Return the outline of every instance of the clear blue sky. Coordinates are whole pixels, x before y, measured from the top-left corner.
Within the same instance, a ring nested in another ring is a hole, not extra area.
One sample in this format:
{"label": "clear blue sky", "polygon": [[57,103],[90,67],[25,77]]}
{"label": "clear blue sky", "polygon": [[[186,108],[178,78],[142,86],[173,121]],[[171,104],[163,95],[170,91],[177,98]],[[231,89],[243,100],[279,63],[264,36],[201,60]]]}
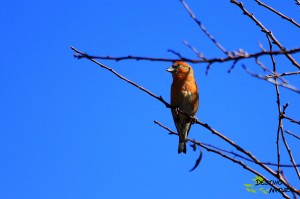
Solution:
{"label": "clear blue sky", "polygon": [[[251,183],[254,175],[225,159],[205,151],[200,166],[193,172],[189,172],[198,156],[189,147],[186,155],[177,155],[178,139],[153,123],[155,119],[174,130],[174,126],[170,111],[159,102],[86,60],[74,60],[70,45],[94,55],[111,55],[115,56],[134,55],[176,58],[166,50],[173,49],[189,57],[196,57],[181,41],[186,40],[208,57],[224,56],[205,36],[190,18],[179,1],[133,1],[112,1],[108,0],[92,1],[28,1],[3,1],[0,8],[1,25],[0,38],[1,65],[0,70],[0,199],[49,199],[156,198],[171,198],[175,199],[194,198],[281,198],[279,194],[248,193],[242,184]],[[241,146],[246,148],[262,161],[276,162],[276,131],[278,119],[274,86],[266,82],[251,77],[240,67],[242,63],[255,72],[263,73],[253,60],[239,62],[231,74],[226,73],[232,63],[213,65],[208,76],[204,75],[206,65],[193,65],[200,92],[200,106],[197,116],[201,121],[208,123]],[[192,0],[187,2],[209,31],[229,52],[241,48],[250,53],[259,51],[258,41],[267,49],[268,45],[265,37],[249,18],[242,15],[240,9],[227,1],[198,1]],[[169,101],[171,77],[165,70],[171,63],[141,61],[103,62],[125,76]],[[267,26],[287,48],[299,47],[300,30],[249,0],[244,5]],[[232,148],[201,127],[194,125],[191,130],[190,137],[206,143],[232,150]],[[290,102],[286,114],[300,120],[300,95],[281,88],[282,103]],[[272,6],[300,22],[300,7],[295,5],[293,1],[269,1]],[[283,57],[275,57],[280,72],[297,70]],[[300,146],[296,139],[285,135],[296,159],[300,163]],[[284,169],[291,183],[299,188],[300,184],[293,169]],[[283,127],[299,135],[299,127],[286,121]],[[282,163],[291,163],[282,144]],[[290,83],[300,88],[299,77],[288,78]],[[271,66],[269,57],[260,59],[267,66]],[[300,53],[294,57],[300,61]]]}

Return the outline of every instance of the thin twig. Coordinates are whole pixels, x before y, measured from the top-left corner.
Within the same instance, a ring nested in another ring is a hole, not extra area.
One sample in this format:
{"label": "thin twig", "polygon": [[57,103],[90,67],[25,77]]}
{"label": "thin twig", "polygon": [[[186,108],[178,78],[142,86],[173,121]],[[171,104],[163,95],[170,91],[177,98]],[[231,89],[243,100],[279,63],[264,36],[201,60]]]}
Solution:
{"label": "thin twig", "polygon": [[212,63],[208,63],[208,65],[207,65],[205,74],[208,75],[208,73],[211,67]]}
{"label": "thin twig", "polygon": [[284,133],[285,132],[281,131],[282,139],[285,146],[290,157],[290,161],[291,161],[294,167],[299,179],[300,179],[300,174],[295,162],[295,160],[293,156],[292,151],[291,151],[287,142],[285,138]]}
{"label": "thin twig", "polygon": [[[255,163],[252,159],[248,158],[237,153],[236,152],[223,149],[210,144],[205,143],[201,142],[201,144],[206,146],[209,147],[213,148],[222,152],[233,155],[235,157],[237,157],[245,160],[251,162]],[[154,123],[157,124],[169,132],[170,135],[177,135],[179,134],[174,131],[173,131],[169,128],[163,125],[159,122],[155,120],[154,119]],[[278,164],[269,162],[262,162],[262,164],[273,166],[278,166]],[[287,168],[294,167],[293,165],[289,164],[281,164],[280,167],[285,167]],[[197,141],[193,139],[187,138],[188,140],[189,141],[193,143],[197,142],[198,143]],[[296,166],[299,167],[300,167],[300,164]]]}
{"label": "thin twig", "polygon": [[285,133],[289,134],[300,140],[300,136],[296,135],[295,134],[291,132],[286,130]]}
{"label": "thin twig", "polygon": [[[272,175],[276,177],[279,180],[288,188],[292,191],[294,192],[298,191],[295,188],[283,181],[284,180],[280,177],[282,176],[277,176],[275,172],[271,169],[262,163],[257,159],[249,152],[244,149],[226,137],[211,127],[207,124],[199,121],[199,120],[194,117],[188,115],[179,109],[178,111],[183,114],[191,118],[195,123],[200,125],[209,130],[212,134],[216,135],[226,142],[233,146],[234,147],[239,151],[243,153],[249,157],[257,164],[263,168]],[[100,66],[105,69],[108,70],[121,79],[145,92],[156,99],[163,103],[167,108],[176,108],[167,103],[161,96],[159,97],[144,88],[129,80],[119,74],[112,69],[98,62],[97,61],[86,54],[80,51],[73,47],[70,48],[82,57],[81,58],[85,57],[86,58]],[[248,167],[243,167],[249,171]],[[240,162],[235,160],[234,160],[236,162]]]}
{"label": "thin twig", "polygon": [[[225,153],[231,154],[235,156],[250,162],[255,162],[252,159],[245,157],[239,154],[232,151],[227,150],[219,148],[219,147],[214,146],[210,144],[204,143],[202,143],[202,144],[207,146],[221,151]],[[273,166],[278,166],[278,164],[269,162],[262,162],[263,164]],[[288,167],[286,168],[294,167],[294,165],[288,164],[281,164],[280,167]],[[297,164],[297,167],[300,167],[300,164]]]}
{"label": "thin twig", "polygon": [[297,121],[294,119],[285,115],[286,114],[282,114],[282,116],[283,118],[288,120],[293,123],[299,124],[300,126],[300,120],[298,121]]}
{"label": "thin twig", "polygon": [[118,77],[123,80],[134,86],[139,89],[145,92],[151,96],[162,102],[166,107],[171,108],[172,106],[168,103],[160,96],[158,96],[154,94],[148,90],[144,88],[130,80],[121,75],[112,69],[108,67],[103,64],[98,62],[94,59],[89,56],[83,52],[80,51],[73,47],[71,47],[72,50],[79,54],[83,57],[85,57],[91,61],[95,63],[99,66],[111,72]]}
{"label": "thin twig", "polygon": [[[276,74],[277,77],[287,76],[294,75],[299,75],[300,73],[300,71],[297,71],[293,72],[285,72],[281,74]],[[269,75],[265,77],[272,78],[276,75]]]}
{"label": "thin twig", "polygon": [[[277,171],[278,177],[280,174],[280,131],[283,132],[282,119],[281,112],[282,114],[281,107],[280,94],[278,86],[277,78],[275,76],[273,79],[275,83],[276,99],[277,108],[278,112],[278,122],[277,133],[276,142],[277,154],[278,166]],[[273,55],[270,55],[271,61],[272,61],[273,69],[273,74],[276,74],[276,63],[274,59]],[[270,52],[271,51],[273,51],[273,47],[269,36],[267,35],[266,35],[269,45]],[[285,110],[286,106],[284,109]]]}
{"label": "thin twig", "polygon": [[288,81],[281,77],[285,76],[289,76],[296,75],[300,74],[300,71],[296,71],[294,72],[285,72],[281,74],[270,72],[273,73],[269,75],[265,75],[265,78],[272,78],[272,79],[276,78],[282,81],[283,84],[288,84]]}
{"label": "thin twig", "polygon": [[168,52],[170,52],[177,56],[178,56],[179,60],[180,59],[184,58],[180,53],[171,49],[169,49]]}
{"label": "thin twig", "polygon": [[262,62],[259,61],[258,58],[255,58],[255,61],[257,64],[258,65],[262,68],[265,73],[267,71],[271,72],[268,68],[264,66]]}
{"label": "thin twig", "polygon": [[[212,152],[221,156],[227,159],[232,161],[233,162],[238,164],[244,168],[245,169],[257,175],[262,177],[265,181],[266,182],[275,189],[282,194],[284,198],[290,198],[289,196],[285,194],[282,190],[277,187],[276,187],[274,183],[270,183],[270,181],[264,176],[255,170],[251,168],[242,162],[243,161],[237,160],[235,159],[229,156],[228,156],[220,151],[216,150],[205,145],[204,144],[189,138],[187,138],[187,140],[205,149],[209,152]],[[178,134],[166,127],[159,122],[158,121],[154,121],[154,123],[159,125],[161,127],[169,131],[169,135],[170,134],[178,135]]]}
{"label": "thin twig", "polygon": [[197,24],[204,33],[218,48],[224,53],[228,56],[231,54],[219,43],[215,40],[213,36],[209,33],[208,32],[201,22],[201,21],[197,19],[197,18],[190,8],[189,7],[184,0],[180,0],[180,1],[183,5],[189,14],[190,16]]}
{"label": "thin twig", "polygon": [[295,20],[291,18],[286,16],[270,6],[265,4],[258,0],[255,0],[258,4],[259,5],[264,7],[276,14],[283,18],[284,19],[290,22],[299,28],[300,28],[300,24],[295,21]]}
{"label": "thin twig", "polygon": [[248,69],[245,65],[242,65],[242,66],[246,72],[250,75],[259,79],[264,80],[275,85],[277,85],[281,87],[283,87],[300,94],[300,90],[299,90],[293,86],[288,84],[275,82],[274,79],[268,78],[270,77],[263,76],[259,74],[254,73]]}
{"label": "thin twig", "polygon": [[[292,152],[289,147],[285,138],[284,132],[283,130],[283,126],[281,129],[282,138],[285,146],[287,150],[290,157],[290,160],[294,166],[294,167],[299,179],[300,179],[300,174],[295,162],[294,158],[293,157]],[[287,102],[283,107],[281,114],[280,112],[280,117],[283,118],[285,114],[287,108],[289,104]]]}
{"label": "thin twig", "polygon": [[251,20],[255,22],[256,25],[260,27],[262,32],[263,32],[272,39],[273,43],[277,45],[284,53],[287,58],[291,61],[291,63],[299,69],[300,69],[300,66],[298,62],[287,52],[286,51],[285,47],[279,42],[273,34],[272,32],[265,28],[265,27],[259,20],[255,18],[253,14],[252,14],[244,7],[242,2],[239,2],[235,0],[230,0],[230,2],[236,5],[242,10],[244,15],[248,16]]}
{"label": "thin twig", "polygon": [[283,179],[279,176],[271,169],[265,165],[256,158],[249,152],[244,149],[225,136],[220,133],[211,127],[207,124],[200,121],[193,117],[190,117],[194,119],[195,123],[200,125],[207,129],[208,130],[213,134],[217,136],[223,140],[231,145],[239,151],[251,158],[254,162],[263,168],[268,172],[279,180],[292,191],[294,192],[298,191],[296,189],[289,184],[283,181]]}
{"label": "thin twig", "polygon": [[183,43],[193,51],[199,58],[204,59],[205,59],[202,53],[199,52],[194,46],[190,45],[187,41],[183,41]]}
{"label": "thin twig", "polygon": [[167,62],[184,61],[197,64],[198,63],[221,63],[238,60],[239,61],[245,59],[255,58],[272,54],[275,55],[282,55],[287,53],[291,54],[300,52],[300,46],[299,48],[289,49],[291,50],[282,51],[280,50],[271,52],[269,51],[263,51],[250,54],[231,57],[215,58],[208,59],[208,58],[202,59],[204,58],[198,59],[192,59],[184,57],[180,59],[164,58],[148,57],[142,56],[130,56],[132,55],[119,57],[107,56],[95,56],[89,55],[86,53],[83,54],[77,53],[73,56],[79,59],[86,58],[90,59],[111,60],[115,61],[130,60],[135,60],[140,61],[138,60],[156,61]]}
{"label": "thin twig", "polygon": [[[288,106],[288,102],[286,105],[283,105],[283,109],[281,111],[280,95],[279,91],[278,84],[275,84],[277,101],[277,105],[279,118],[277,135],[277,139],[276,144],[277,142],[278,156],[278,172],[280,172],[280,155],[279,146],[279,130],[281,133],[282,139],[285,146],[287,150],[290,157],[290,160],[294,166],[294,167],[299,179],[300,179],[300,174],[298,169],[296,166],[296,164],[291,151],[286,140],[284,135],[284,131],[282,122],[283,116],[281,115],[285,114],[285,111]],[[277,72],[276,63],[274,59],[273,55],[270,55],[272,61],[273,69],[273,73],[276,74]],[[267,38],[269,43],[270,51],[272,51],[272,47],[273,47],[270,39],[268,35],[267,34]],[[277,79],[275,76],[274,79],[275,83],[277,83]],[[281,173],[278,173],[278,177],[280,174]]]}
{"label": "thin twig", "polygon": [[262,1],[256,0],[255,0],[258,4],[259,5],[264,7],[268,9],[269,10],[270,10],[284,19],[290,22],[299,28],[300,28],[300,24],[295,21],[295,20],[291,18],[286,16],[280,12],[276,10],[270,6],[261,2]]}
{"label": "thin twig", "polygon": [[236,61],[233,61],[231,68],[226,72],[230,73],[231,73],[231,72],[234,68],[238,61],[239,60],[234,60]]}
{"label": "thin twig", "polygon": [[273,74],[271,75],[265,75],[265,78],[270,78],[274,79],[275,78],[280,80],[284,83],[282,84],[288,84],[288,83],[285,79],[280,76],[280,74],[275,73],[271,70],[264,66],[263,63],[258,60],[258,58],[255,59],[255,60],[258,65],[264,70],[265,73],[267,71]]}
{"label": "thin twig", "polygon": [[[288,182],[288,181],[283,171],[281,171],[281,175],[286,182]],[[292,192],[293,196],[293,199],[297,199],[296,193]],[[299,190],[298,189],[298,191],[299,191]]]}

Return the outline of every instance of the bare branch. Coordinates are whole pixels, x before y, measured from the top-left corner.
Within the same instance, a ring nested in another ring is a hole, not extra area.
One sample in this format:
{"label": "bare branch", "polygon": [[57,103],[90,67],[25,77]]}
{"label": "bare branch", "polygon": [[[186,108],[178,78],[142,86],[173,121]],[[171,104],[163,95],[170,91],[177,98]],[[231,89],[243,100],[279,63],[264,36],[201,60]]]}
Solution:
{"label": "bare branch", "polygon": [[[281,109],[280,92],[279,91],[277,78],[275,78],[271,79],[275,82],[276,99],[277,108],[278,112],[278,125],[277,129],[276,146],[277,151],[278,169],[277,167],[278,177],[280,174],[280,142],[280,132],[284,132],[283,131],[282,121],[281,112],[282,114]],[[270,55],[271,61],[272,61],[273,69],[273,74],[276,74],[276,63],[274,59],[273,55]],[[273,48],[272,43],[269,36],[267,35],[266,35],[269,45],[270,52],[271,51],[273,51]],[[283,111],[284,111],[286,107],[285,106]]]}
{"label": "bare branch", "polygon": [[278,41],[271,31],[267,30],[264,26],[259,20],[255,18],[253,14],[252,14],[244,7],[242,2],[239,2],[235,0],[230,0],[230,2],[236,5],[242,10],[244,15],[248,16],[251,20],[255,22],[256,25],[260,27],[262,32],[263,32],[268,36],[271,38],[274,43],[275,44],[283,51],[285,55],[291,62],[291,63],[299,69],[300,69],[300,66],[294,58],[287,52],[286,51],[285,47]]}
{"label": "bare branch", "polygon": [[[284,135],[283,123],[282,122],[283,116],[281,115],[285,114],[285,111],[288,106],[288,103],[285,104],[287,105],[283,105],[282,111],[281,108],[280,94],[279,90],[276,77],[274,77],[276,91],[278,113],[279,117],[277,135],[277,139],[276,143],[277,145],[278,163],[278,168],[277,173],[278,171],[278,177],[280,174],[280,158],[279,141],[280,135],[279,137],[279,132],[281,132],[282,139],[285,146],[287,150],[290,157],[290,159],[294,167],[299,179],[300,179],[300,174],[298,169],[296,166],[296,164],[291,151],[288,145]],[[276,63],[274,59],[273,55],[270,55],[272,61],[273,69],[273,73],[276,74],[277,72]],[[273,47],[270,39],[268,35],[267,34],[267,38],[269,43],[270,51],[272,51],[272,47]]]}
{"label": "bare branch", "polygon": [[209,33],[208,32],[201,22],[201,21],[197,19],[197,18],[190,8],[189,7],[185,2],[184,0],[180,0],[180,1],[183,5],[189,14],[190,16],[197,24],[204,33],[218,48],[224,53],[229,56],[230,54],[224,47],[215,40],[213,36]]}
{"label": "bare branch", "polygon": [[177,56],[178,56],[179,60],[180,59],[184,58],[180,53],[175,51],[171,49],[169,49],[168,52],[170,52]]}
{"label": "bare branch", "polygon": [[[283,183],[286,187],[290,189],[291,191],[296,192],[297,190],[289,184],[284,181],[283,181],[282,177],[277,175],[274,171],[254,157],[252,154],[241,147],[214,129],[207,124],[199,121],[199,120],[194,117],[192,117],[180,110],[177,110],[181,113],[191,118],[195,123],[200,125],[207,129],[208,130],[213,134],[217,136],[234,147],[239,151],[251,158],[254,162],[263,168],[272,175],[274,176]],[[82,52],[81,52],[73,47],[70,48],[83,58],[84,57],[95,63],[101,67],[111,72],[118,77],[123,80],[139,89],[153,97],[161,102],[168,108],[175,108],[177,107],[173,107],[164,100],[161,96],[159,97],[151,92],[124,77],[110,68],[98,62],[94,59],[88,55]],[[252,172],[256,172],[259,176],[259,173],[251,169],[246,165],[243,164],[243,167],[248,170]],[[230,159],[236,163],[241,162],[241,161],[234,160],[233,158]],[[228,158],[230,158],[230,157],[224,154],[221,156]],[[217,152],[217,153],[222,154],[221,152]],[[210,150],[212,149],[208,149],[206,150]]]}
{"label": "bare branch", "polygon": [[[247,151],[235,143],[231,140],[214,129],[207,124],[200,121],[195,118],[194,119],[195,123],[200,125],[207,129],[208,130],[213,134],[217,136],[223,140],[228,143],[239,151],[251,158],[255,163],[263,168],[268,172],[279,180],[287,187],[292,191],[295,192],[300,195],[300,193],[297,192],[297,189],[296,189],[282,179],[282,177],[276,173],[271,169],[260,161],[255,157],[248,151]],[[192,116],[191,118],[193,118]]]}
{"label": "bare branch", "polygon": [[298,121],[297,121],[294,119],[285,115],[286,114],[282,114],[282,116],[284,119],[288,119],[290,122],[295,123],[300,125],[300,120]]}
{"label": "bare branch", "polygon": [[239,60],[234,60],[236,61],[233,61],[231,68],[226,72],[230,73],[231,73],[231,72],[234,68],[238,61]]}
{"label": "bare branch", "polygon": [[284,19],[290,22],[299,28],[300,28],[300,24],[295,21],[295,20],[291,18],[286,16],[270,6],[265,4],[258,0],[255,0],[258,4],[259,5],[264,7],[276,14],[283,18]]}
{"label": "bare branch", "polygon": [[[297,71],[293,72],[285,72],[281,74],[277,74],[276,72],[276,74],[268,75],[264,76],[267,78],[279,78],[283,76],[284,76],[299,75],[300,73],[300,71]],[[288,82],[284,81],[282,82],[286,83]]]}
{"label": "bare branch", "polygon": [[183,41],[184,44],[188,47],[200,58],[205,59],[202,53],[201,53],[194,47],[190,45],[187,41]]}
{"label": "bare branch", "polygon": [[300,136],[296,135],[291,132],[286,130],[285,133],[289,134],[300,140]]}
{"label": "bare branch", "polygon": [[300,179],[300,174],[295,162],[292,152],[289,147],[285,138],[284,133],[285,132],[281,131],[282,138],[285,146],[287,150],[290,157],[290,160],[294,166],[294,167],[299,179]]}
{"label": "bare branch", "polygon": [[[237,157],[243,159],[247,161],[252,162],[254,163],[255,162],[251,159],[241,155],[233,151],[226,150],[215,146],[213,145],[201,142],[201,144],[206,146],[209,147],[213,148],[222,152],[233,155],[235,157]],[[178,133],[177,133],[169,128],[163,125],[159,122],[155,120],[154,119],[154,123],[159,125],[161,127],[168,131],[170,135],[177,135],[178,137]],[[262,162],[262,164],[273,166],[278,166],[278,164],[269,162]],[[289,164],[281,164],[280,167],[285,167],[287,168],[294,167],[293,165]],[[187,138],[187,140],[195,144],[196,141],[196,143],[199,142],[193,139]],[[300,167],[300,164],[298,164],[297,167]]]}
{"label": "bare branch", "polygon": [[75,57],[79,59],[85,58],[90,59],[111,60],[115,61],[130,60],[135,60],[140,61],[138,60],[156,61],[167,62],[184,61],[197,64],[198,63],[212,63],[210,64],[217,63],[221,63],[238,60],[239,61],[245,59],[255,58],[272,54],[275,55],[282,55],[286,53],[287,53],[291,54],[300,52],[300,48],[295,48],[293,49],[284,51],[284,52],[280,50],[271,52],[269,51],[263,51],[251,54],[249,54],[241,56],[230,57],[218,58],[213,58],[209,59],[205,58],[199,59],[191,59],[184,57],[180,59],[164,58],[146,57],[140,56],[130,56],[132,55],[120,57],[104,56],[95,56],[89,55],[86,53],[81,54],[79,53],[74,54],[74,58]]}
{"label": "bare branch", "polygon": [[[202,144],[212,148],[216,149],[225,153],[231,154],[235,156],[233,157],[238,157],[245,160],[251,162],[255,162],[251,159],[246,157],[232,151],[227,150],[219,148],[219,147],[214,146],[210,144],[204,143],[202,143]],[[262,162],[263,164],[273,166],[278,166],[278,164],[276,163],[266,162]],[[288,164],[280,164],[280,167],[288,167],[286,168],[294,167],[294,165]],[[298,167],[300,167],[300,164],[297,164],[299,165],[295,165]]]}
{"label": "bare branch", "polygon": [[271,75],[265,75],[265,78],[270,78],[274,79],[275,78],[280,80],[284,83],[282,84],[288,84],[288,82],[284,79],[282,78],[280,74],[275,73],[271,70],[264,66],[263,63],[258,60],[258,58],[255,59],[255,60],[258,65],[264,70],[265,73],[267,71],[273,74]]}
{"label": "bare branch", "polygon": [[[290,197],[277,187],[276,187],[274,183],[270,183],[270,181],[264,176],[260,173],[248,166],[241,161],[235,159],[225,154],[218,150],[216,150],[205,145],[204,144],[192,139],[188,138],[187,139],[187,140],[205,149],[209,152],[212,152],[221,156],[241,166],[245,169],[257,175],[262,177],[265,181],[266,182],[275,189],[283,195],[283,197],[289,199]],[[178,135],[178,134],[166,127],[159,122],[158,121],[154,121],[154,123],[159,125],[161,127],[169,131],[169,134]],[[283,182],[287,184],[287,182],[285,181]],[[283,180],[282,178],[281,180]]]}
{"label": "bare branch", "polygon": [[[79,59],[83,58],[88,59],[104,69],[109,71],[122,80],[141,90],[162,103],[168,108],[172,109],[177,108],[171,105],[160,96],[156,95],[145,88],[121,75],[113,69],[97,61],[95,59],[120,61],[123,60],[141,60],[166,62],[183,61],[197,64],[201,64],[205,63],[206,67],[206,75],[214,63],[222,63],[231,62],[231,66],[228,71],[229,74],[235,67],[239,61],[244,60],[255,59],[256,63],[264,70],[264,75],[257,74],[252,72],[243,65],[242,66],[249,75],[267,81],[275,86],[276,98],[276,102],[278,111],[278,121],[276,139],[277,163],[263,162],[258,159],[249,151],[236,143],[206,123],[200,121],[196,118],[189,115],[181,110],[177,111],[192,119],[194,124],[199,125],[208,130],[208,133],[219,138],[223,141],[231,145],[236,152],[223,149],[213,145],[203,143],[193,139],[187,138],[187,141],[191,142],[195,152],[200,146],[200,153],[195,165],[191,171],[197,168],[202,158],[202,153],[201,148],[219,155],[239,165],[245,169],[263,178],[271,186],[283,195],[284,198],[290,198],[287,194],[264,176],[258,172],[242,161],[246,161],[251,162],[264,169],[268,173],[275,177],[293,193],[294,198],[296,198],[296,194],[300,196],[300,191],[287,182],[282,170],[283,167],[293,167],[295,170],[300,180],[300,174],[298,168],[300,165],[297,165],[292,152],[285,136],[286,133],[300,140],[300,137],[284,129],[284,125],[285,119],[289,121],[300,125],[300,122],[290,117],[286,116],[285,111],[288,105],[281,105],[282,100],[279,92],[280,86],[300,94],[300,90],[296,88],[283,78],[285,76],[300,75],[300,64],[291,55],[300,52],[300,47],[287,50],[277,39],[274,35],[271,30],[267,29],[262,22],[246,9],[242,2],[235,0],[230,0],[230,2],[237,6],[242,10],[243,14],[256,24],[267,37],[269,44],[269,51],[265,50],[263,46],[259,43],[260,51],[250,54],[241,48],[236,51],[227,51],[207,30],[189,7],[185,0],[180,1],[190,16],[192,20],[194,20],[201,30],[216,47],[226,55],[219,57],[207,58],[194,47],[184,40],[184,44],[194,52],[197,56],[195,59],[186,57],[179,52],[172,50],[168,50],[176,58],[165,58],[134,56],[123,56],[119,57],[105,56],[92,56],[80,51],[73,47],[70,48],[75,52],[74,57]],[[290,63],[297,67],[297,71],[278,73],[276,63],[274,57],[278,55],[282,55],[286,56]],[[259,0],[254,0],[260,6],[264,7],[285,20],[300,28],[300,24],[293,19],[283,14],[277,10]],[[290,165],[281,163],[281,158],[280,137],[289,155],[291,163]],[[266,55],[270,56],[272,62],[273,70],[266,67],[258,59]],[[167,130],[170,134],[179,136],[178,134],[157,121],[153,121],[160,126]],[[273,52],[273,44],[277,46],[279,50]],[[300,5],[299,0],[295,0],[296,4]]]}
{"label": "bare branch", "polygon": [[[283,171],[281,171],[281,175],[286,182],[288,182],[288,181]],[[292,192],[293,196],[293,199],[297,199],[296,193]],[[299,189],[298,192],[300,191]]]}
{"label": "bare branch", "polygon": [[86,54],[80,51],[73,47],[71,47],[72,50],[79,54],[80,54],[81,57],[84,57],[95,63],[99,66],[111,72],[118,77],[123,80],[139,89],[153,97],[163,103],[166,107],[171,108],[172,106],[168,103],[160,96],[159,97],[148,90],[144,88],[130,80],[121,75],[112,69],[108,67],[101,63],[97,62],[97,61]]}
{"label": "bare branch", "polygon": [[245,70],[246,72],[252,76],[262,80],[264,80],[271,83],[275,85],[275,84],[282,87],[286,88],[300,94],[300,90],[299,90],[293,86],[288,84],[275,82],[273,79],[269,78],[269,76],[263,76],[259,74],[254,73],[248,69],[245,65],[242,65],[242,66]]}
{"label": "bare branch", "polygon": [[208,73],[211,67],[212,63],[208,63],[208,65],[207,65],[205,74],[208,75]]}

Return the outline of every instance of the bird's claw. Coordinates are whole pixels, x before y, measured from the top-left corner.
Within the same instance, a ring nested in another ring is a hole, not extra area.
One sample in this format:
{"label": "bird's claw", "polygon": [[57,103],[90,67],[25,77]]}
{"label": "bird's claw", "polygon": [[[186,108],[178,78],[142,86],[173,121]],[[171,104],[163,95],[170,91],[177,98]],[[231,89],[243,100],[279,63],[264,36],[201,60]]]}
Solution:
{"label": "bird's claw", "polygon": [[191,121],[192,124],[196,123],[198,119],[194,116]]}
{"label": "bird's claw", "polygon": [[180,114],[179,113],[179,108],[177,107],[176,106],[175,111],[176,115]]}

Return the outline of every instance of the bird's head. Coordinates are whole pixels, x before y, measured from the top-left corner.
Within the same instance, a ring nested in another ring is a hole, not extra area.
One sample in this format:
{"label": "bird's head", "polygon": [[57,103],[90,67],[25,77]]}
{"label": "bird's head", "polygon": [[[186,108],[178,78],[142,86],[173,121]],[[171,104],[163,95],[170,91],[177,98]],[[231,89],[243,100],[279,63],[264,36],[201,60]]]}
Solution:
{"label": "bird's head", "polygon": [[171,67],[167,68],[167,71],[171,73],[172,73],[173,79],[184,80],[188,78],[189,77],[193,78],[194,74],[193,75],[193,70],[191,66],[185,62],[181,61],[175,61]]}

